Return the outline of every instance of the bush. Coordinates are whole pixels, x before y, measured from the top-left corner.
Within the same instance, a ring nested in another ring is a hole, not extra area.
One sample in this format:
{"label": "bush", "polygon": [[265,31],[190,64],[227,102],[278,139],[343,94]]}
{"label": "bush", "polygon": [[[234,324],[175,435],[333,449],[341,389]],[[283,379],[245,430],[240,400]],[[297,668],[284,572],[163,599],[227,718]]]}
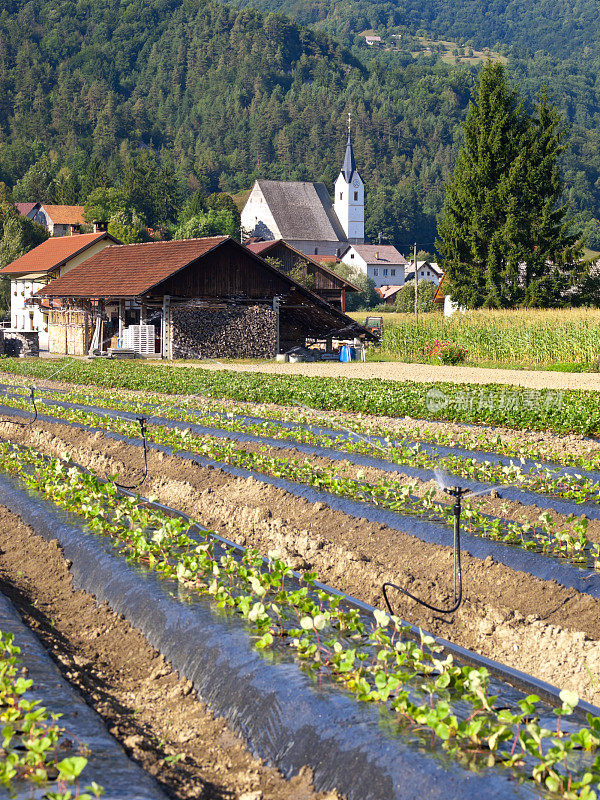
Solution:
{"label": "bush", "polygon": [[432,345],[425,346],[425,357],[438,361],[446,365],[455,365],[466,361],[467,351],[465,347],[446,342],[435,340]]}

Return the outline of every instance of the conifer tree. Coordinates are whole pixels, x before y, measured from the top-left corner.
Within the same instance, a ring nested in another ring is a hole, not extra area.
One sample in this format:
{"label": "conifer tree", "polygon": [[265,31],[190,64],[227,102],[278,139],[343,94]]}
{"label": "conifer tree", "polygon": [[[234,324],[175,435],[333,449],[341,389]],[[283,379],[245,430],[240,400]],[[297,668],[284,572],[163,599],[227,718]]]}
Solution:
{"label": "conifer tree", "polygon": [[565,219],[566,207],[558,205],[563,187],[557,160],[563,149],[564,128],[559,113],[542,94],[532,117],[526,113],[517,93],[509,87],[505,69],[501,64],[489,61],[483,69],[464,123],[464,141],[447,191],[439,226],[439,249],[448,274],[453,300],[467,307],[509,307],[519,304],[545,306],[561,304],[563,291],[570,285],[579,249]]}

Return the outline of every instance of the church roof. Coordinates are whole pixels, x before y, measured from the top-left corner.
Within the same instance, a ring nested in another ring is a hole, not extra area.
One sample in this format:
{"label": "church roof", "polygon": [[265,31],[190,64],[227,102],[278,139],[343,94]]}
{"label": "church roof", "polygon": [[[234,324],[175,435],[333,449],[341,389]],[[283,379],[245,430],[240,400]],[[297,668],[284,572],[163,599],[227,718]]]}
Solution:
{"label": "church roof", "polygon": [[346,235],[334,211],[327,189],[323,183],[287,181],[259,180],[257,182],[283,239],[294,241],[319,241],[346,242]]}
{"label": "church roof", "polygon": [[356,165],[354,157],[350,134],[348,136],[344,160],[341,171],[347,183],[351,182],[353,173],[356,171]]}

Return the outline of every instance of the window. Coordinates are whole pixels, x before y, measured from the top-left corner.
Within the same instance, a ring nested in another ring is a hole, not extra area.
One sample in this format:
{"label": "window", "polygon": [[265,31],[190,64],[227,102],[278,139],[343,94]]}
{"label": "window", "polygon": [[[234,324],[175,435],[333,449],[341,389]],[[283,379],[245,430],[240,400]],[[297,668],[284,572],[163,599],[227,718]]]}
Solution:
{"label": "window", "polygon": [[427,273],[427,276],[430,276],[430,271],[428,269]]}
{"label": "window", "polygon": [[354,259],[354,253],[351,253],[350,256],[351,259]]}
{"label": "window", "polygon": [[391,276],[395,276],[396,272],[396,270],[395,269],[391,269]]}
{"label": "window", "polygon": [[343,192],[340,192],[340,196],[339,199],[342,200],[343,200]]}
{"label": "window", "polygon": [[378,276],[379,273],[378,268],[374,268],[373,270],[373,274],[374,276]]}
{"label": "window", "polygon": [[383,275],[386,276],[388,275],[388,269],[384,269],[383,271]]}
{"label": "window", "polygon": [[355,191],[354,194],[354,201],[358,201],[358,195],[359,195],[358,191]]}
{"label": "window", "polygon": [[318,247],[315,247],[314,249],[314,253],[315,255],[318,254]]}

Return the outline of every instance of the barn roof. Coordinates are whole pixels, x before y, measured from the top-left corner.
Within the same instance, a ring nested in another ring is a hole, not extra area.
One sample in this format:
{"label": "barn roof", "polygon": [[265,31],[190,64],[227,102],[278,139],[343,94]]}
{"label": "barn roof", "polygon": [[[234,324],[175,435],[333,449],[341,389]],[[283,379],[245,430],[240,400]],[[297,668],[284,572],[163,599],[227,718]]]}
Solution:
{"label": "barn roof", "polygon": [[346,235],[333,209],[329,195],[324,183],[285,181],[258,180],[257,183],[261,190],[282,237],[287,240],[346,242]]}
{"label": "barn roof", "polygon": [[121,243],[106,232],[50,238],[0,270],[0,276],[7,275],[22,275],[30,273],[47,273],[62,266],[71,259],[87,249],[95,243],[103,239],[110,239],[117,244]]}
{"label": "barn roof", "polygon": [[366,329],[307,289],[231,238],[222,236],[198,239],[180,240],[108,247],[88,259],[65,275],[38,290],[36,297],[57,297],[73,299],[91,299],[139,298],[153,291],[160,295],[161,285],[198,260],[225,246],[233,248],[263,273],[265,286],[271,286],[275,278],[276,294],[282,292],[280,309],[288,321],[293,321],[310,337],[321,337],[325,335],[338,335],[343,338],[358,335],[374,338]]}
{"label": "barn roof", "polygon": [[77,267],[40,290],[38,294],[46,296],[82,298],[97,297],[137,297],[146,293],[154,287],[228,239],[224,236],[123,245],[106,248]]}

